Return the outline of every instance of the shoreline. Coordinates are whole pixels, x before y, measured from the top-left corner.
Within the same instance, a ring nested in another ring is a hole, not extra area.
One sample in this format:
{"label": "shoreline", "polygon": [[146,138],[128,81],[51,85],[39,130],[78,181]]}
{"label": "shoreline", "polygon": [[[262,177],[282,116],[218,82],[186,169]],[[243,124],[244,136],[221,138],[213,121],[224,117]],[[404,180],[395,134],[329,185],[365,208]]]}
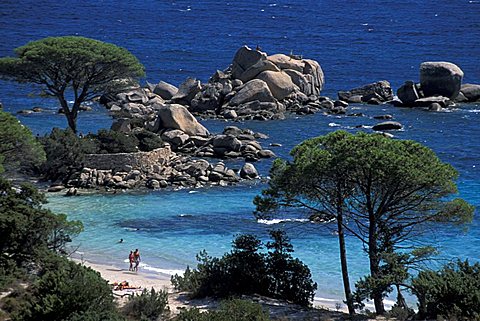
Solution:
{"label": "shoreline", "polygon": [[[94,263],[84,259],[69,258],[75,262],[91,268],[99,273],[110,284],[117,282],[127,281],[132,286],[140,288],[138,289],[130,289],[119,291],[112,291],[120,306],[124,305],[127,301],[128,296],[139,293],[144,289],[167,290],[169,294],[169,305],[171,313],[176,314],[182,309],[195,307],[200,309],[215,308],[219,301],[211,298],[189,300],[185,293],[175,290],[171,284],[169,274],[141,269],[137,272],[128,271],[128,268],[120,268],[112,264],[108,264]],[[313,307],[312,311],[319,311],[337,313],[336,304],[342,301],[328,298],[324,298],[316,296],[313,302]],[[293,305],[283,303],[273,300],[262,298],[258,301],[264,303],[271,309],[277,309],[280,307],[291,309],[298,309],[305,312],[307,310]],[[348,312],[344,303],[337,312]],[[127,262],[124,266],[127,267]]]}

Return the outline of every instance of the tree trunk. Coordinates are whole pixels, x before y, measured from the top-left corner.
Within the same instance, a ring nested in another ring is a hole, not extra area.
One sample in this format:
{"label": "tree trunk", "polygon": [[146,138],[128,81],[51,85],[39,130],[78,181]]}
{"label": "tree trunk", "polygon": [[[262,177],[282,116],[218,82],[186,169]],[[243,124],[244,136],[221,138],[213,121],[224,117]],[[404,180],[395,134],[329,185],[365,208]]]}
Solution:
{"label": "tree trunk", "polygon": [[353,299],[350,286],[347,261],[346,252],[345,239],[343,225],[343,218],[340,213],[337,217],[338,234],[341,265],[343,282],[346,301],[349,313],[349,315],[355,315],[355,310],[353,304]]}
{"label": "tree trunk", "polygon": [[[375,220],[370,219],[369,234],[369,256],[370,270],[370,274],[372,278],[376,279],[380,277],[379,264],[379,255],[377,247],[376,228],[376,224]],[[375,310],[378,315],[383,315],[385,312],[383,301],[382,289],[374,288],[372,291],[371,296],[374,302]]]}
{"label": "tree trunk", "polygon": [[78,108],[78,106],[76,111],[74,107],[71,111],[70,109],[67,102],[64,97],[62,92],[62,94],[58,94],[57,97],[58,98],[63,111],[67,119],[68,124],[69,126],[76,135],[77,132],[77,128],[76,123]]}

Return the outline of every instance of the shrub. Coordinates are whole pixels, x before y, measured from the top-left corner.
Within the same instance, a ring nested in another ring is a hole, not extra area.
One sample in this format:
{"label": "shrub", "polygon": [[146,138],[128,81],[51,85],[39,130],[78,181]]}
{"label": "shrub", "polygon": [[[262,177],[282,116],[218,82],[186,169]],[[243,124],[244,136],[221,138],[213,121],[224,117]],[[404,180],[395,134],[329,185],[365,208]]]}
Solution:
{"label": "shrub", "polygon": [[135,132],[135,137],[137,138],[139,142],[138,147],[140,151],[145,151],[147,152],[162,147],[163,143],[162,139],[156,134],[152,132],[145,130],[143,130],[136,133]]}
{"label": "shrub", "polygon": [[472,266],[467,261],[463,262],[459,260],[455,263],[448,264],[438,271],[422,271],[418,275],[412,282],[412,291],[417,297],[419,301],[419,309],[418,313],[421,318],[435,319],[441,317],[451,320],[480,320],[480,263],[476,263]]}
{"label": "shrub", "polygon": [[83,167],[84,155],[90,153],[95,153],[97,149],[95,141],[90,138],[80,138],[71,129],[63,130],[54,128],[49,136],[46,136],[41,139],[46,155],[46,161],[42,167],[41,170],[45,177],[53,181],[59,179],[66,180],[74,172]]}
{"label": "shrub", "polygon": [[127,303],[123,309],[124,314],[133,318],[136,320],[147,320],[152,321],[156,320],[161,316],[169,312],[168,301],[168,293],[165,289],[157,292],[152,288],[150,291],[144,289],[141,294],[130,297]]}
{"label": "shrub", "polygon": [[116,310],[111,289],[105,280],[101,278],[99,273],[91,269],[56,255],[52,255],[43,264],[39,279],[29,287],[18,310],[13,313],[12,320],[47,320],[51,321],[62,320],[96,320],[122,320]]}
{"label": "shrub", "polygon": [[201,313],[197,308],[181,311],[175,320],[178,321],[233,321],[231,320],[240,321],[268,321],[270,320],[268,312],[264,310],[260,304],[245,300],[235,299],[222,302],[217,310],[213,310]]}
{"label": "shrub", "polygon": [[121,132],[103,129],[98,131],[97,135],[92,135],[98,142],[98,153],[127,153],[139,151],[137,147],[139,143],[138,139],[134,135],[130,136]]}
{"label": "shrub", "polygon": [[258,252],[262,247],[262,243],[253,235],[240,235],[233,242],[233,250],[220,258],[212,258],[204,251],[197,255],[198,264],[196,269],[187,268],[183,277],[176,275],[172,277],[172,283],[176,289],[183,291],[189,291],[193,297],[199,298],[209,296],[224,298],[232,296],[258,294],[290,301],[306,306],[310,304],[317,286],[311,279],[310,269],[299,260],[292,257],[293,248],[284,232],[274,231],[270,233],[274,241],[267,243],[267,247],[270,251],[266,254]]}

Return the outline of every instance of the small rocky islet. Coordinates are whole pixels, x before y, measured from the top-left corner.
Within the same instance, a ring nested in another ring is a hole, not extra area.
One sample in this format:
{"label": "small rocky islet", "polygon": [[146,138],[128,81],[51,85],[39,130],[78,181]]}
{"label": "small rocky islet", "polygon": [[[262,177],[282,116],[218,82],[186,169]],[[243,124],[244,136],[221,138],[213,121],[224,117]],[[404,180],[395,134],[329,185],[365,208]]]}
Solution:
{"label": "small rocky islet", "polygon": [[[149,83],[144,87],[139,86],[120,93],[103,95],[99,100],[114,116],[113,130],[128,134],[140,130],[148,130],[160,136],[164,143],[163,147],[150,152],[88,155],[84,168],[50,187],[49,191],[61,191],[68,187],[67,195],[75,195],[78,188],[98,189],[167,188],[195,188],[214,185],[227,186],[246,179],[259,178],[258,172],[252,163],[261,159],[275,157],[274,152],[263,148],[259,140],[269,137],[264,134],[228,125],[221,134],[212,134],[194,117],[222,119],[232,121],[284,119],[287,113],[302,115],[318,113],[354,116],[364,116],[355,114],[347,114],[349,104],[365,103],[372,105],[390,104],[397,107],[422,108],[433,111],[454,107],[458,103],[480,102],[480,84],[462,84],[463,72],[458,66],[448,62],[425,62],[420,65],[420,82],[407,81],[396,91],[396,97],[388,81],[383,80],[346,91],[339,91],[337,101],[320,94],[326,81],[321,66],[317,61],[293,55],[276,54],[272,55],[243,46],[236,53],[230,66],[223,71],[216,71],[207,83],[203,84],[198,80],[189,78],[178,87],[162,81],[155,85]],[[381,121],[371,128],[376,131],[401,130],[403,125],[392,120],[390,114],[373,117]],[[229,169],[225,164],[224,159],[244,159],[245,163],[240,170]]]}

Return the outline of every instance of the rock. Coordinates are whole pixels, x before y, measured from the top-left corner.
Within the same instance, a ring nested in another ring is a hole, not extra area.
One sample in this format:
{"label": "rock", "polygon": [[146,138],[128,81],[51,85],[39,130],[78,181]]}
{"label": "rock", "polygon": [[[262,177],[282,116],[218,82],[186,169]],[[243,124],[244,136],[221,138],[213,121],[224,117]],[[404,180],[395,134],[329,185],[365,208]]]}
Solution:
{"label": "rock", "polygon": [[223,113],[223,117],[226,119],[236,119],[238,116],[235,110],[232,110],[228,109],[230,110],[225,110]]}
{"label": "rock", "polygon": [[158,112],[156,122],[154,127],[158,130],[163,129],[178,129],[184,132],[185,134],[193,136],[201,136],[205,137],[209,135],[208,130],[195,119],[195,118],[184,106],[176,104],[171,104],[167,105],[164,105],[158,108]]}
{"label": "rock", "polygon": [[300,72],[296,70],[290,69],[285,69],[284,72],[289,75],[293,83],[300,89],[301,93],[302,93],[308,96],[312,94],[311,88],[310,84],[305,75]]}
{"label": "rock", "polygon": [[270,146],[273,147],[282,147],[282,144],[278,143],[271,143]]}
{"label": "rock", "polygon": [[168,100],[172,99],[178,91],[178,88],[173,85],[170,84],[163,81],[160,81],[154,88],[152,91],[163,99]]}
{"label": "rock", "polygon": [[344,107],[344,108],[348,107],[348,103],[344,101],[340,100],[335,100],[334,103],[334,107]]}
{"label": "rock", "polygon": [[34,107],[33,106],[32,111],[38,113],[39,112],[43,112],[43,109],[40,107]]}
{"label": "rock", "polygon": [[374,119],[384,120],[388,120],[393,119],[393,116],[388,114],[384,115],[373,116]]}
{"label": "rock", "polygon": [[413,106],[415,101],[420,98],[415,85],[413,81],[406,81],[397,91],[397,95],[403,104],[404,105],[409,106]]}
{"label": "rock", "polygon": [[229,135],[218,135],[213,138],[213,139],[212,143],[214,148],[224,148],[228,150],[229,151],[240,151],[241,145],[242,147],[242,143],[240,140],[233,136]]}
{"label": "rock", "polygon": [[339,91],[338,96],[339,100],[350,102],[354,102],[350,100],[351,97],[356,96],[368,97],[368,99],[362,97],[362,101],[366,102],[372,98],[367,96],[373,95],[381,101],[384,102],[393,99],[393,92],[389,82],[384,80],[365,85],[361,87],[355,88],[348,91]]}
{"label": "rock", "polygon": [[303,59],[305,65],[304,68],[303,73],[310,85],[310,89],[308,95],[319,95],[322,89],[325,82],[324,75],[323,71],[320,65],[317,61],[308,59]]}
{"label": "rock", "polygon": [[158,189],[160,188],[160,184],[158,180],[154,179],[150,179],[152,180],[147,181],[147,185],[145,185],[149,188],[154,189]]}
{"label": "rock", "polygon": [[299,88],[292,82],[292,80],[288,74],[284,72],[264,71],[257,76],[257,79],[263,80],[268,86],[273,96],[278,100],[282,100],[289,95],[294,91]]}
{"label": "rock", "polygon": [[363,102],[362,97],[361,95],[355,95],[348,97],[344,97],[346,100],[346,102],[351,103],[361,103]]}
{"label": "rock", "polygon": [[473,102],[478,101],[480,100],[480,85],[478,84],[465,84],[463,85],[462,85],[460,90],[463,95],[467,98],[469,102]]}
{"label": "rock", "polygon": [[241,129],[235,126],[226,126],[223,131],[223,134],[226,135],[238,136],[242,134],[244,132]]}
{"label": "rock", "polygon": [[276,157],[275,153],[273,151],[269,150],[261,150],[258,152],[258,156],[262,158],[271,158]]}
{"label": "rock", "polygon": [[[144,104],[148,102],[149,98],[144,88],[137,88],[135,89],[134,89],[124,93],[125,97],[128,102],[139,103]],[[119,98],[123,98],[123,95],[120,94],[116,96]]]}
{"label": "rock", "polygon": [[269,57],[268,55],[267,60],[271,62],[281,69],[289,69],[297,71],[303,73],[304,68],[305,64],[302,60],[291,58],[293,57],[282,54],[275,54],[270,56]]}
{"label": "rock", "polygon": [[453,103],[449,98],[441,96],[436,96],[432,97],[428,97],[419,99],[417,99],[414,104],[417,107],[429,107],[432,103],[436,103],[440,104],[443,108],[445,108],[453,104]]}
{"label": "rock", "polygon": [[[35,111],[31,110],[21,110],[17,112],[17,114],[21,114],[26,115],[31,114]],[[63,109],[62,110],[63,112]]]}
{"label": "rock", "polygon": [[255,79],[250,81],[243,85],[234,97],[230,100],[229,105],[233,106],[237,106],[245,103],[254,101],[256,100],[260,102],[274,102],[275,100],[266,82],[258,79]]}
{"label": "rock", "polygon": [[[113,105],[110,107],[110,111],[113,112],[118,112],[122,110],[123,109],[119,106],[117,105]],[[63,109],[61,109],[61,113],[63,113]],[[60,111],[59,112],[60,114]]]}
{"label": "rock", "polygon": [[168,142],[178,147],[184,145],[190,137],[182,131],[177,129],[169,130],[168,130],[163,133],[162,133],[161,137],[163,140]]}
{"label": "rock", "polygon": [[257,77],[261,72],[266,71],[272,71],[279,72],[280,70],[276,65],[271,62],[267,60],[259,60],[259,61],[250,67],[241,74],[238,78],[239,79],[245,83]]}
{"label": "rock", "polygon": [[92,111],[93,109],[92,107],[85,105],[80,105],[79,110],[82,111]]}
{"label": "rock", "polygon": [[240,177],[244,179],[250,179],[257,178],[258,176],[258,172],[252,163],[245,163],[242,167],[240,171]]}
{"label": "rock", "polygon": [[262,51],[253,50],[246,46],[242,46],[236,53],[232,62],[232,68],[231,66],[232,74],[233,79],[239,79],[244,72],[248,69],[262,60],[266,60],[267,57],[265,53],[261,52]]}
{"label": "rock", "polygon": [[201,85],[200,81],[192,78],[187,78],[185,82],[181,84],[178,90],[174,96],[170,99],[176,102],[185,102],[189,104],[196,94],[200,92],[202,88],[201,89]]}
{"label": "rock", "polygon": [[47,191],[50,192],[59,192],[63,190],[64,188],[65,190],[65,186],[61,185],[53,185],[55,186],[50,186]]}
{"label": "rock", "polygon": [[464,74],[462,70],[454,64],[449,62],[423,62],[420,66],[420,83],[425,97],[438,96],[442,96],[453,99],[457,96],[460,90],[462,81]]}
{"label": "rock", "polygon": [[462,92],[461,90],[457,96],[454,101],[460,103],[464,103],[469,102],[469,99],[465,97],[465,96]]}
{"label": "rock", "polygon": [[68,189],[65,195],[66,196],[73,196],[77,195],[77,189],[73,187],[72,187]]}
{"label": "rock", "polygon": [[391,130],[395,130],[402,129],[403,127],[399,122],[389,121],[385,121],[387,122],[382,122],[377,124],[372,127],[372,129],[376,131]]}
{"label": "rock", "polygon": [[209,143],[210,142],[210,138],[206,137],[196,136],[190,136],[189,141],[192,141],[195,146],[197,147],[201,147]]}
{"label": "rock", "polygon": [[433,103],[431,104],[430,104],[428,108],[429,108],[430,111],[440,111],[442,110],[442,106],[438,103]]}
{"label": "rock", "polygon": [[132,128],[131,127],[131,119],[127,118],[117,118],[119,119],[115,119],[111,126],[111,130],[124,133],[127,133],[131,132]]}

